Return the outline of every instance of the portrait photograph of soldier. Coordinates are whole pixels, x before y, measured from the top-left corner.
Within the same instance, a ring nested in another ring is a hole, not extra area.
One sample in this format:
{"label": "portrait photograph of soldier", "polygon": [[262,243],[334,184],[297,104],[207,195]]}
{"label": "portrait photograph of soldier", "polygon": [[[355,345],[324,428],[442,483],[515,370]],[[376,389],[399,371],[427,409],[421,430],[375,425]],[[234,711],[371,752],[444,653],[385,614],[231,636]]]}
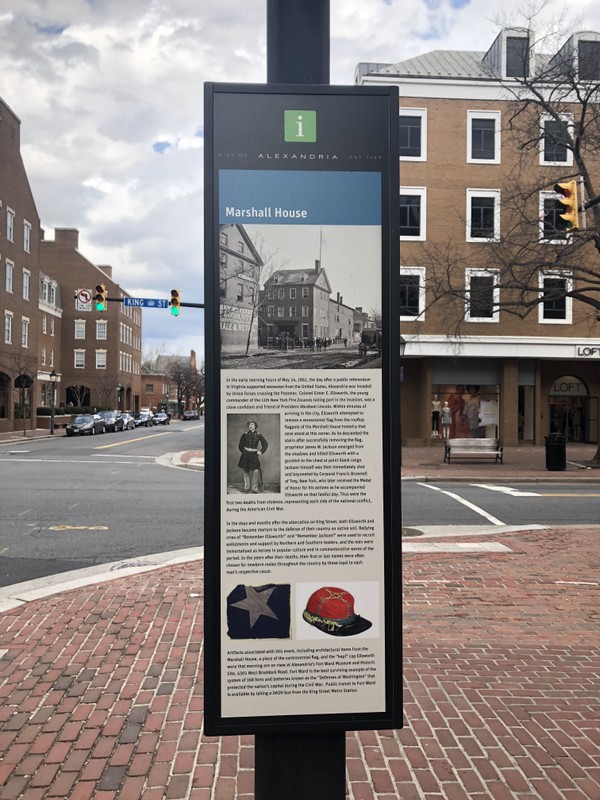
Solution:
{"label": "portrait photograph of soldier", "polygon": [[246,494],[253,495],[280,493],[281,489],[280,474],[280,415],[275,413],[263,413],[254,415],[250,414],[227,414],[227,494]]}

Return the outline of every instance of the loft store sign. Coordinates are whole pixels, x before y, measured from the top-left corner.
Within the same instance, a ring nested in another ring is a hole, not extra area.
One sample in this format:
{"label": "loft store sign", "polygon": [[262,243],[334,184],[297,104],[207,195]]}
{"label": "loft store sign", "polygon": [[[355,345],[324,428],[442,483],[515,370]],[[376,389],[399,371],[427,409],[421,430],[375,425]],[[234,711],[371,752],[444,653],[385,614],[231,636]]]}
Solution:
{"label": "loft store sign", "polygon": [[600,359],[600,346],[578,345],[576,347],[576,357],[581,358],[589,358]]}
{"label": "loft store sign", "polygon": [[550,391],[550,394],[554,396],[558,395],[565,396],[587,396],[588,392],[586,386],[580,380],[573,376],[563,376],[554,382]]}

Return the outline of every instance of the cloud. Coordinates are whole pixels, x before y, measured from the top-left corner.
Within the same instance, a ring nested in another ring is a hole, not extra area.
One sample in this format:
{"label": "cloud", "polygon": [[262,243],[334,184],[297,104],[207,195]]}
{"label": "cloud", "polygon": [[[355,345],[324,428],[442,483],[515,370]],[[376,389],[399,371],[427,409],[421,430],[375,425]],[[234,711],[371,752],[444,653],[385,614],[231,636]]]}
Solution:
{"label": "cloud", "polygon": [[[82,252],[97,264],[112,264],[116,281],[137,296],[165,296],[177,285],[184,300],[203,301],[203,157],[204,149],[203,82],[265,82],[267,0],[126,0],[3,0],[0,11],[0,71],[5,77],[1,95],[22,121],[22,152],[44,229],[51,239],[54,227],[78,227]],[[361,61],[394,63],[435,48],[486,50],[495,38],[498,18],[515,18],[523,3],[506,0],[499,5],[480,0],[332,0],[331,5],[331,83],[352,85],[356,66]],[[176,350],[202,340],[202,312],[183,309],[178,320],[151,309],[144,313],[144,339],[170,342]],[[595,0],[581,0],[578,6],[589,27],[600,29],[600,4]],[[563,9],[557,2],[549,4],[547,15]]]}

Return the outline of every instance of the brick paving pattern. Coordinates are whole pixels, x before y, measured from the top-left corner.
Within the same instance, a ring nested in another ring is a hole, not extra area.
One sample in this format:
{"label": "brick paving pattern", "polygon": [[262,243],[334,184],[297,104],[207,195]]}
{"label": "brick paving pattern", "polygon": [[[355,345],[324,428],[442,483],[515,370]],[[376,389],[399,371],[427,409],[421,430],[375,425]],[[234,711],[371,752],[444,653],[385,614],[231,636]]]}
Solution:
{"label": "brick paving pattern", "polygon": [[[600,800],[600,528],[502,534],[508,553],[411,553],[405,556],[405,728],[400,731],[368,731],[347,734],[347,797],[357,800]],[[0,615],[0,650],[8,651],[0,661],[0,800],[118,800],[251,800],[253,796],[253,736],[213,738],[203,736],[202,660],[203,656],[202,562],[195,562],[128,577],[31,602]]]}

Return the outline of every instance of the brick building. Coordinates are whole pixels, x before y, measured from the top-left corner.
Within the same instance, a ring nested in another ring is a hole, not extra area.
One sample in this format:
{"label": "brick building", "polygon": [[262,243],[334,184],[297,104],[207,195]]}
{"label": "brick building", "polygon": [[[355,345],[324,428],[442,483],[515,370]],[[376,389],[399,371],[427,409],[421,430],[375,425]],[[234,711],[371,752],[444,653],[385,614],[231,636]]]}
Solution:
{"label": "brick building", "polygon": [[141,309],[126,307],[121,302],[109,302],[106,312],[96,312],[93,298],[97,284],[106,285],[109,297],[122,298],[128,296],[113,279],[111,266],[96,266],[79,252],[79,232],[75,229],[56,229],[54,240],[42,239],[40,246],[40,264],[44,274],[52,276],[60,287],[62,302],[62,366],[60,380],[57,386],[57,404],[62,405],[109,407],[136,412],[140,410],[141,382]]}
{"label": "brick building", "polygon": [[0,99],[0,305],[3,323],[3,333],[0,342],[0,432],[24,425],[29,428],[32,423],[31,409],[36,399],[38,380],[49,379],[50,370],[42,369],[38,372],[38,356],[37,347],[40,319],[38,305],[40,221],[20,152],[20,121],[10,108]]}
{"label": "brick building", "polygon": [[[555,118],[529,108],[529,123],[535,126],[535,145],[526,147],[515,131],[515,96],[522,96],[523,79],[544,68],[580,71],[581,80],[600,80],[600,34],[575,33],[557,53],[537,53],[530,30],[504,28],[486,52],[434,51],[394,64],[359,64],[355,80],[362,85],[394,85],[399,86],[401,334],[407,342],[402,382],[402,428],[408,445],[438,440],[440,429],[431,411],[446,400],[452,412],[451,437],[499,436],[506,446],[528,441],[540,445],[549,432],[561,432],[573,441],[599,441],[600,341],[595,309],[570,297],[574,279],[566,262],[569,239],[561,225],[554,183],[576,175],[571,152],[561,142],[561,132],[574,123],[573,94],[564,99]],[[532,242],[544,248],[544,267],[536,271],[539,305],[524,318],[510,311],[504,301],[520,297],[510,294],[500,248],[517,230],[517,205],[513,191],[516,181],[536,188],[523,203],[532,220]],[[581,252],[592,274],[600,269],[599,257],[593,247]],[[446,295],[432,302],[441,284],[447,288]],[[599,168],[591,153],[588,163]]]}
{"label": "brick building", "polygon": [[220,322],[221,348],[223,352],[248,352],[258,349],[259,280],[264,266],[263,261],[242,225],[220,225],[219,259],[220,269]]}

